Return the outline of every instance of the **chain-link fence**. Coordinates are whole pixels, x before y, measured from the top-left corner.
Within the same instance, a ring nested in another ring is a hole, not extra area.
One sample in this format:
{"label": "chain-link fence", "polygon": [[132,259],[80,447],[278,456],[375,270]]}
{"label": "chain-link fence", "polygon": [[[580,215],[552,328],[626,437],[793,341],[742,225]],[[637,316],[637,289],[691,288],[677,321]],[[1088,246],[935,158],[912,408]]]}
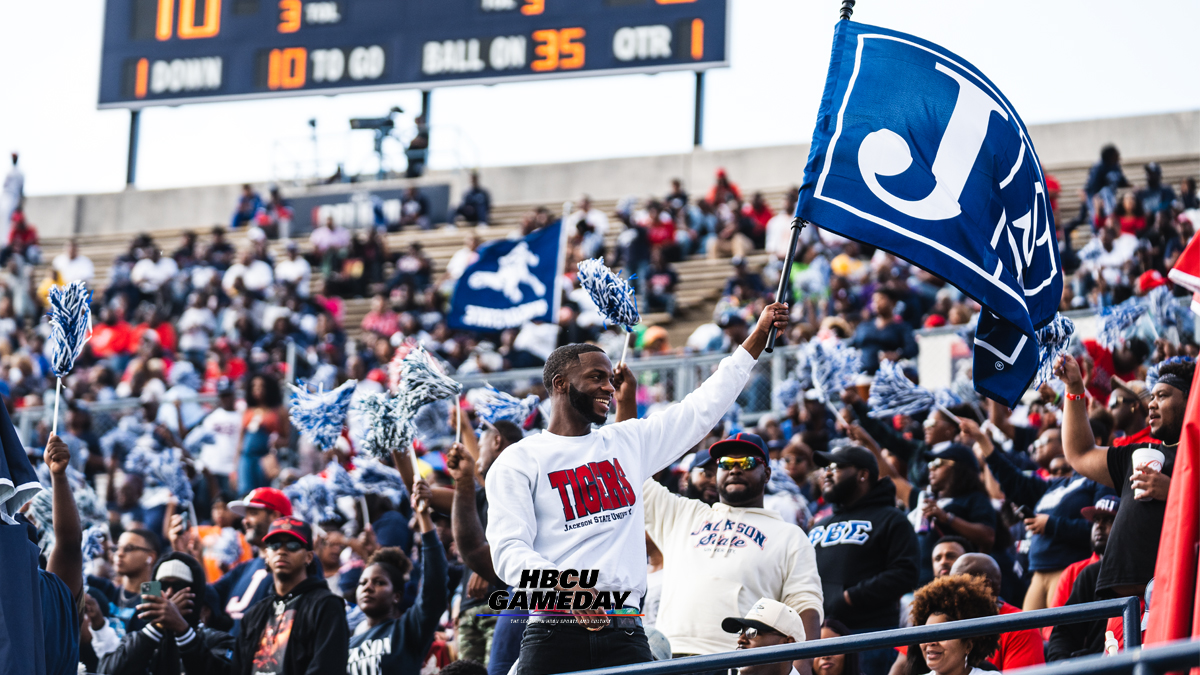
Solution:
{"label": "chain-link fence", "polygon": [[[13,413],[13,421],[22,442],[27,448],[40,448],[45,446],[53,421],[54,407],[52,402],[50,405],[20,408]],[[91,431],[99,438],[117,426],[120,420],[127,415],[139,413],[144,404],[137,398],[124,398],[103,402],[90,402],[85,405],[91,417]],[[206,414],[216,407],[218,399],[216,395],[207,394],[196,396],[193,400]],[[67,429],[67,419],[68,407],[65,401],[59,405],[59,430]],[[160,401],[159,406],[175,406],[174,401]]]}

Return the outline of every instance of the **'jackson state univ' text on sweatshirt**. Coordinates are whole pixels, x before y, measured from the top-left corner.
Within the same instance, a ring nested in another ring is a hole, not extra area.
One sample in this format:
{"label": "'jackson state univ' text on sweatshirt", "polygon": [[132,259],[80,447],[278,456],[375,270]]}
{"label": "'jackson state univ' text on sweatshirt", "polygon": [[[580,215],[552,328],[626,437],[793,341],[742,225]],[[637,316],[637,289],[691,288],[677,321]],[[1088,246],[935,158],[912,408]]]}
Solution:
{"label": "'jackson state univ' text on sweatshirt", "polygon": [[498,577],[516,587],[524,570],[598,569],[597,591],[632,592],[625,604],[637,605],[646,592],[645,522],[641,488],[644,480],[664,468],[701,440],[717,423],[743,389],[756,360],[739,346],[700,387],[690,393],[684,400],[646,418],[606,425],[574,438],[543,432],[522,440],[504,450],[489,471],[485,485],[490,509],[486,533]]}

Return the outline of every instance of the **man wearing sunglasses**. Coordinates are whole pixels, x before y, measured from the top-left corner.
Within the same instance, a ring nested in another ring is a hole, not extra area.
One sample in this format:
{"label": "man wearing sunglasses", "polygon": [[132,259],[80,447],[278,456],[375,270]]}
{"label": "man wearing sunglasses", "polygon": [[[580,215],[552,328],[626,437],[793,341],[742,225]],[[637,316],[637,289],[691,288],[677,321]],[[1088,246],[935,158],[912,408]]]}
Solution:
{"label": "man wearing sunglasses", "polygon": [[[594,592],[629,593],[623,607],[610,609],[614,614],[596,616],[594,609],[574,610],[576,622],[543,611],[532,615],[524,633],[519,659],[521,675],[535,675],[651,661],[652,655],[639,617],[620,616],[617,611],[638,614],[647,586],[643,482],[678,459],[716,426],[744,387],[773,326],[783,332],[788,324],[788,306],[775,302],[764,309],[753,330],[709,378],[682,401],[644,419],[632,419],[604,426],[618,390],[625,401],[636,396],[636,383],[628,366],[614,367],[600,347],[577,343],[556,349],[546,361],[542,378],[551,398],[552,411],[547,430],[510,445],[492,465],[485,485],[490,512],[486,531],[496,574],[509,585],[519,585],[523,577],[538,571],[598,569]],[[820,607],[818,581],[815,607]]]}
{"label": "man wearing sunglasses", "polygon": [[[720,625],[725,632],[737,634],[737,650],[752,649],[793,643],[805,640],[806,633],[804,624],[794,609],[780,602],[763,597],[757,602],[744,617],[726,617]],[[738,671],[739,675],[786,675],[796,672],[791,662],[785,661],[779,663],[763,664],[742,667]]]}
{"label": "man wearing sunglasses", "polygon": [[273,583],[267,596],[246,612],[233,655],[231,673],[235,675],[250,675],[254,673],[269,673],[273,675],[290,675],[302,673],[346,673],[349,650],[349,635],[343,599],[333,594],[317,570],[314,558],[312,529],[306,522],[293,517],[284,517],[274,521],[263,540],[267,567],[271,571]]}
{"label": "man wearing sunglasses", "polygon": [[[765,598],[785,605],[800,621],[797,639],[819,638],[823,599],[813,546],[799,527],[784,520],[776,511],[764,508],[764,490],[771,474],[766,443],[756,434],[740,433],[712,445],[708,452],[716,463],[716,483],[720,502],[712,505],[672,494],[652,479],[645,481],[646,530],[664,555],[664,578],[661,603],[656,627],[667,637],[676,656],[710,654],[731,650],[738,645],[721,629],[723,617],[744,615]],[[801,673],[811,668],[806,660],[796,664]]]}

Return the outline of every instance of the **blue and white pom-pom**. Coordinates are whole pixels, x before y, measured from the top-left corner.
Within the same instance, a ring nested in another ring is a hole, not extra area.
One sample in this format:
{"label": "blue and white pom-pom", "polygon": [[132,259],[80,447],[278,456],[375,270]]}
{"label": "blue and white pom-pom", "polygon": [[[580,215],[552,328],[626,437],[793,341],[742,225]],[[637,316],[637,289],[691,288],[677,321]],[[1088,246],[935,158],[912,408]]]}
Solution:
{"label": "blue and white pom-pom", "polygon": [[375,458],[386,458],[392,450],[402,450],[410,446],[415,434],[410,417],[404,408],[405,400],[399,396],[392,396],[384,392],[367,394],[353,403],[353,409],[361,415],[361,419],[366,428],[362,446],[364,452]]}
{"label": "blue and white pom-pom", "polygon": [[772,395],[773,410],[785,410],[797,402],[803,392],[799,381],[797,377],[793,376],[782,381]]}
{"label": "blue and white pom-pom", "polygon": [[880,364],[870,388],[868,401],[869,415],[874,418],[885,418],[897,415],[914,416],[925,412],[935,405],[935,395],[928,390],[915,384],[905,375],[901,366],[894,362],[883,360]]}
{"label": "blue and white pom-pom", "polygon": [[109,530],[107,525],[95,525],[87,529],[83,534],[81,549],[82,558],[85,564],[93,560],[103,556],[105,544],[109,537]]}
{"label": "blue and white pom-pom", "polygon": [[490,425],[502,420],[511,422],[519,426],[523,424],[541,400],[536,394],[531,394],[523,399],[519,399],[505,392],[499,390],[489,384],[486,389],[478,389],[468,394],[468,398],[473,405],[476,413],[482,421]]}
{"label": "blue and white pom-pom", "polygon": [[356,460],[356,468],[351,474],[360,490],[366,494],[378,494],[388,499],[394,506],[398,506],[406,502],[409,498],[409,493],[400,474],[396,469],[373,460]]}
{"label": "blue and white pom-pom", "polygon": [[212,546],[206,548],[206,554],[210,554],[222,569],[229,569],[238,563],[243,553],[242,541],[237,530],[227,526],[221,530]]}
{"label": "blue and white pom-pom", "polygon": [[49,310],[51,366],[56,377],[61,378],[69,374],[89,337],[90,329],[90,304],[92,293],[87,288],[85,282],[78,280],[64,286],[52,286],[48,293]]}
{"label": "blue and white pom-pom", "polygon": [[1101,309],[1098,315],[1098,331],[1097,340],[1101,346],[1110,351],[1115,351],[1124,345],[1127,333],[1141,318],[1148,310],[1148,306],[1138,298],[1131,298],[1118,305],[1105,307]]}
{"label": "blue and white pom-pom", "polygon": [[1054,363],[1060,355],[1066,353],[1075,329],[1073,322],[1061,314],[1056,314],[1054,319],[1048,324],[1036,332],[1038,353],[1038,369],[1033,385],[1035,389],[1054,378]]}
{"label": "blue and white pom-pom", "polygon": [[315,392],[309,390],[306,384],[299,386],[289,384],[293,392],[289,411],[291,420],[300,433],[318,448],[324,450],[332,449],[341,433],[346,418],[357,381],[349,380],[331,391],[324,391],[322,387]]}
{"label": "blue and white pom-pom", "polygon": [[825,403],[830,404],[846,389],[852,386],[857,376],[862,371],[860,350],[848,346],[841,341],[835,340],[822,341],[810,340],[804,348],[805,356],[802,362],[807,371],[807,376]]}
{"label": "blue and white pom-pom", "polygon": [[292,484],[284,488],[283,492],[291,502],[294,513],[298,513],[301,518],[313,526],[342,519],[336,508],[336,503],[333,496],[322,479],[313,473],[302,477]]}
{"label": "blue and white pom-pom", "polygon": [[607,267],[602,258],[585,260],[578,263],[578,282],[588,293],[604,319],[606,329],[610,324],[621,326],[630,331],[640,321],[635,292],[629,281],[635,277],[624,279]]}
{"label": "blue and white pom-pom", "polygon": [[327,488],[335,500],[341,497],[352,497],[356,498],[362,496],[362,491],[353,479],[349,472],[336,461],[332,461],[325,467],[325,482]]}
{"label": "blue and white pom-pom", "polygon": [[1186,327],[1187,323],[1184,319],[1188,316],[1188,311],[1181,307],[1167,286],[1163,285],[1153,289],[1142,299],[1146,305],[1154,326],[1155,332],[1158,333],[1160,328]]}
{"label": "blue and white pom-pom", "polygon": [[456,397],[462,392],[462,385],[446,374],[445,370],[422,346],[410,351],[400,365],[401,380],[400,384],[403,408],[406,412],[405,417],[411,419],[421,407],[430,403],[452,397]]}
{"label": "blue and white pom-pom", "polygon": [[[181,503],[191,504],[194,499],[194,492],[182,462],[176,459],[172,451],[168,450],[158,454],[157,460],[152,469],[152,475]],[[192,522],[193,526],[198,523]]]}
{"label": "blue and white pom-pom", "polygon": [[1185,363],[1195,363],[1195,359],[1189,356],[1173,356],[1153,365],[1148,368],[1145,381],[1148,388],[1152,390],[1157,383],[1160,376],[1160,368],[1168,364]]}

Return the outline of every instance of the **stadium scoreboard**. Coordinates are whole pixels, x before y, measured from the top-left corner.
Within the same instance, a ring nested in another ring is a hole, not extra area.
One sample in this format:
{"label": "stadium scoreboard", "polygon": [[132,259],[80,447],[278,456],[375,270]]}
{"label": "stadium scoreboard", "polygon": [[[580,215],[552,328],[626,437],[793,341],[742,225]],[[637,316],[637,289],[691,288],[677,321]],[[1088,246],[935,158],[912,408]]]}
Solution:
{"label": "stadium scoreboard", "polygon": [[703,69],[727,65],[727,0],[107,0],[99,95],[99,108],[146,106],[408,88],[428,89],[454,84],[484,84],[592,75]]}

